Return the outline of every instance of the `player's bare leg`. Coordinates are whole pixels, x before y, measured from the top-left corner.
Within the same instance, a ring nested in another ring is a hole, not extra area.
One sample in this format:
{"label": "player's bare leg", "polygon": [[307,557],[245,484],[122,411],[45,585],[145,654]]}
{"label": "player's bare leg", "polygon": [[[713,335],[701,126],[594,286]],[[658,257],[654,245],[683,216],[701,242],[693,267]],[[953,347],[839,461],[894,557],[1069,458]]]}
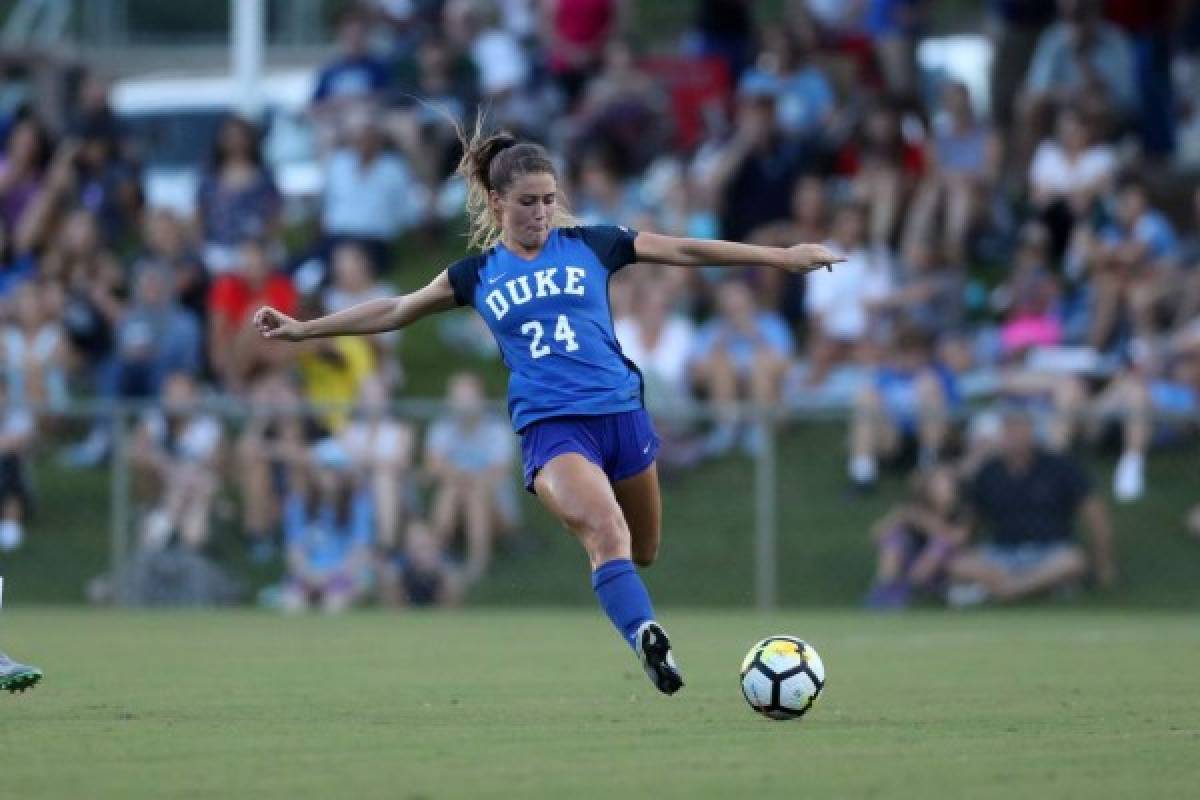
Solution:
{"label": "player's bare leg", "polygon": [[603,470],[579,454],[567,453],[555,457],[540,470],[534,484],[538,496],[546,507],[577,537],[587,552],[592,567],[593,587],[609,618],[636,652],[649,678],[662,693],[672,694],[683,686],[683,682],[671,652],[670,641],[662,627],[655,621],[648,595],[632,564],[632,539],[628,522],[611,484]]}
{"label": "player's bare leg", "polygon": [[662,505],[656,464],[652,464],[639,474],[613,484],[614,494],[622,510],[630,533],[632,560],[640,567],[650,566],[657,558],[661,541],[661,527]]}
{"label": "player's bare leg", "polygon": [[631,559],[631,538],[628,524],[607,477],[601,469],[581,455],[573,453],[556,456],[539,471],[534,484],[538,498],[580,542],[587,553],[593,570],[614,559]]}

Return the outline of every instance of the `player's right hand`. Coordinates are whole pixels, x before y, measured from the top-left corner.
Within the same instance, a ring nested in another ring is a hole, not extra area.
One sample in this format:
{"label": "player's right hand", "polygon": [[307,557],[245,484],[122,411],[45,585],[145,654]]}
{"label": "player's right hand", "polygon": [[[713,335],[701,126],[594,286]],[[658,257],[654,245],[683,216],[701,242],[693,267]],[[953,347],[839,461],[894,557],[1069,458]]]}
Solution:
{"label": "player's right hand", "polygon": [[302,323],[270,306],[264,306],[257,311],[253,318],[253,325],[264,338],[288,341],[299,341],[306,338]]}

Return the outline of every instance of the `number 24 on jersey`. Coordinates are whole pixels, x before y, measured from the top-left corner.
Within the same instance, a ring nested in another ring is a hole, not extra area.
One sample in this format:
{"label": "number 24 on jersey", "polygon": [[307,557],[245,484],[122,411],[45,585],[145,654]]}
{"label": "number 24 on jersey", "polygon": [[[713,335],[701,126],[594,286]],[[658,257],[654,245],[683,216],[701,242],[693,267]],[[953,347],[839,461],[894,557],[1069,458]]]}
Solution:
{"label": "number 24 on jersey", "polygon": [[[542,323],[536,320],[531,320],[524,323],[521,327],[521,333],[532,337],[530,343],[531,358],[538,359],[550,354],[552,348],[547,344],[542,344],[545,333]],[[580,349],[575,334],[565,314],[559,314],[555,325],[554,340],[563,343],[565,352],[572,352]]]}

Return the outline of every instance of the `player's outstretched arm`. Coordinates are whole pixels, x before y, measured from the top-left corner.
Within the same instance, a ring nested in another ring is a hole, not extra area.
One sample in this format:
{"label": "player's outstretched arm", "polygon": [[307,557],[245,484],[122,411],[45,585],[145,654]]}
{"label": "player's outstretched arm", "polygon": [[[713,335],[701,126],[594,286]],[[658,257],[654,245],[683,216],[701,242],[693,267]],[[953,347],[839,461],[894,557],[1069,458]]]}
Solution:
{"label": "player's outstretched arm", "polygon": [[768,266],[800,274],[812,271],[844,261],[843,257],[820,244],[798,244],[791,247],[774,247],[719,240],[709,240],[674,237],[640,231],[634,242],[637,260],[645,262],[697,267],[704,266]]}
{"label": "player's outstretched arm", "polygon": [[368,301],[329,315],[306,321],[299,321],[269,306],[261,308],[254,314],[254,325],[264,338],[290,341],[344,335],[373,334],[404,328],[429,315],[455,307],[454,294],[447,273],[443,271],[425,287],[410,294]]}

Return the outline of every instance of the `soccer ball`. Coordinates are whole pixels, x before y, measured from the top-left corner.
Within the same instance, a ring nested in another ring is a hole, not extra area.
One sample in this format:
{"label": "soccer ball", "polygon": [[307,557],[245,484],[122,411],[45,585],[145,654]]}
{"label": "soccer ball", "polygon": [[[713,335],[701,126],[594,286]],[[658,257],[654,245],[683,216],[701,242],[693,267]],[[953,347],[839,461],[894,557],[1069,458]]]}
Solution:
{"label": "soccer ball", "polygon": [[825,670],[821,659],[813,647],[800,639],[784,635],[766,637],[752,647],[742,662],[741,671],[741,687],[745,699],[756,712],[775,720],[798,719],[808,712],[823,690],[825,682]]}

